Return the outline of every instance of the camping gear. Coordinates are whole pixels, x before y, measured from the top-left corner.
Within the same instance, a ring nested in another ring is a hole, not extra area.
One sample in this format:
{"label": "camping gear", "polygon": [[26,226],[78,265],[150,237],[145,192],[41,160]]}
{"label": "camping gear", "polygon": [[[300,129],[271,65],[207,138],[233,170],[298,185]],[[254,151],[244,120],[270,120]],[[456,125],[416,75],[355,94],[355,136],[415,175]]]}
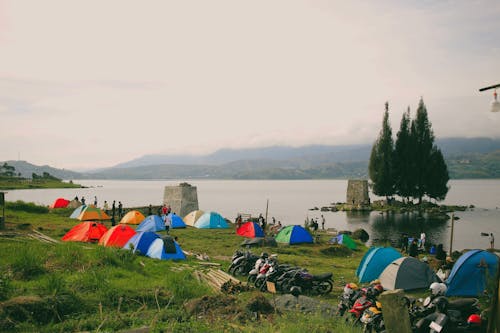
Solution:
{"label": "camping gear", "polygon": [[81,212],[77,219],[82,221],[93,220],[109,220],[110,218],[105,212],[98,208],[90,206],[86,206]]}
{"label": "camping gear", "polygon": [[99,245],[108,246],[123,247],[126,243],[132,236],[136,234],[136,231],[130,227],[122,224],[123,225],[116,225],[111,228],[101,237],[99,241]]}
{"label": "camping gear", "polygon": [[410,290],[423,288],[427,288],[434,282],[441,282],[440,280],[428,264],[424,263],[413,257],[401,257],[391,262],[382,272],[378,278],[384,289],[392,290],[399,289]]}
{"label": "camping gear", "polygon": [[145,216],[140,212],[136,210],[131,210],[133,211],[130,211],[121,218],[120,224],[130,224],[139,225],[145,218]]}
{"label": "camping gear", "polygon": [[190,226],[194,226],[196,222],[205,212],[201,210],[195,210],[186,215],[183,219],[183,220],[185,224]]}
{"label": "camping gear", "polygon": [[87,206],[86,205],[82,205],[78,207],[71,213],[70,218],[75,219],[79,218],[78,217]]}
{"label": "camping gear", "polygon": [[179,216],[174,213],[171,213],[166,216],[170,219],[170,227],[173,228],[186,228],[186,225],[180,216]]}
{"label": "camping gear", "polygon": [[371,247],[362,259],[356,271],[356,275],[361,283],[373,281],[373,280],[377,279],[384,269],[393,261],[398,258],[402,257],[401,253],[395,249],[391,247]]}
{"label": "camping gear", "polygon": [[357,247],[356,243],[348,235],[344,234],[340,234],[334,237],[329,240],[329,243],[334,244],[340,244],[345,246],[352,250],[355,250]]}
{"label": "camping gear", "polygon": [[255,237],[257,238],[248,238],[243,241],[240,245],[240,246],[245,247],[250,247],[257,246],[264,247],[262,246],[271,247],[277,247],[277,243],[275,239],[272,237],[263,237],[265,238],[259,237]]}
{"label": "camping gear", "polygon": [[306,229],[298,225],[293,225],[291,226],[286,226],[277,234],[275,238],[278,243],[294,244],[307,243],[313,243],[313,238]]}
{"label": "camping gear", "polygon": [[160,216],[156,215],[150,215],[142,221],[136,229],[136,232],[142,231],[143,232],[149,231],[152,232],[164,230],[166,230],[164,221]]}
{"label": "camping gear", "polygon": [[200,216],[194,225],[194,227],[202,229],[226,228],[228,228],[228,225],[225,219],[219,214],[215,212],[206,212],[208,213],[204,213],[201,217]]}
{"label": "camping gear", "polygon": [[261,227],[255,222],[245,222],[241,227],[237,229],[236,233],[241,236],[246,237],[252,238],[259,237],[263,237],[265,236],[263,231]]}
{"label": "camping gear", "polygon": [[103,224],[97,222],[91,221],[87,221],[78,224],[66,233],[62,238],[63,241],[89,242],[98,242],[104,233],[106,233],[107,229]]}
{"label": "camping gear", "polygon": [[167,253],[167,249],[171,252],[172,247],[171,240],[167,239],[162,239],[158,234],[151,232],[138,232],[124,245],[123,249],[129,249],[142,255],[162,260],[175,259],[182,260],[186,258],[181,248],[177,242],[173,241],[173,246],[175,249],[175,253]]}
{"label": "camping gear", "polygon": [[48,207],[50,208],[66,208],[70,202],[70,201],[63,198],[57,198],[53,203],[53,204]]}
{"label": "camping gear", "polygon": [[489,279],[493,279],[496,275],[499,261],[499,258],[496,254],[483,250],[474,249],[462,254],[455,263],[446,282],[448,288],[445,296],[480,296],[486,288]]}

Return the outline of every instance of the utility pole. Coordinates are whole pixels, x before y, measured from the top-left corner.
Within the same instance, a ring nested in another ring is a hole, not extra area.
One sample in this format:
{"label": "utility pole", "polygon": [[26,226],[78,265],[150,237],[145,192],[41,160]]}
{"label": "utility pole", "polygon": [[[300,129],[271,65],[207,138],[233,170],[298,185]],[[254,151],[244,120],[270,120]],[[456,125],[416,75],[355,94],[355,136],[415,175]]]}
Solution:
{"label": "utility pole", "polygon": [[454,214],[452,211],[451,216],[451,225],[450,242],[449,255],[451,258],[453,242],[454,226]]}

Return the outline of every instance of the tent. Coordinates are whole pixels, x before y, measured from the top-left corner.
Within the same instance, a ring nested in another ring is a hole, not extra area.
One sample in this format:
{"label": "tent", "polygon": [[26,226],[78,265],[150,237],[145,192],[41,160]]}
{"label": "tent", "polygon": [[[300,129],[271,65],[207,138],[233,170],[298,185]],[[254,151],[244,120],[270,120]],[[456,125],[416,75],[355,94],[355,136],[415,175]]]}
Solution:
{"label": "tent", "polygon": [[82,221],[93,220],[107,220],[111,218],[105,213],[105,212],[100,209],[95,207],[87,206],[81,212],[77,219]]}
{"label": "tent", "polygon": [[277,243],[275,239],[272,237],[257,237],[255,238],[248,238],[243,241],[240,245],[240,246],[245,247],[255,247],[259,246],[261,247],[265,246],[270,247],[277,247]]}
{"label": "tent", "polygon": [[126,214],[123,217],[120,222],[122,224],[133,224],[137,225],[141,223],[145,218],[145,216],[140,212],[136,210],[131,210],[133,211],[130,211]]}
{"label": "tent", "polygon": [[171,213],[166,216],[170,219],[170,227],[173,228],[186,228],[186,225],[180,216],[179,216],[174,213]]}
{"label": "tent", "polygon": [[305,243],[313,243],[313,239],[309,232],[302,227],[298,225],[292,226],[286,226],[277,234],[275,238],[278,243],[294,244]]}
{"label": "tent", "polygon": [[138,232],[125,244],[123,248],[130,249],[134,252],[153,258],[165,260],[172,259],[186,259],[185,255],[177,242],[170,238],[162,239],[158,234],[151,232]]}
{"label": "tent", "polygon": [[195,210],[186,215],[183,219],[186,225],[193,226],[194,226],[196,222],[204,213],[204,211],[200,210]]}
{"label": "tent", "polygon": [[384,288],[390,290],[401,289],[408,290],[428,288],[432,282],[441,282],[440,280],[428,264],[424,263],[413,257],[402,257],[393,261],[383,270],[378,279]]}
{"label": "tent", "polygon": [[67,208],[71,208],[75,209],[83,205],[80,202],[80,201],[74,199],[70,201],[67,207]]}
{"label": "tent", "polygon": [[126,225],[116,225],[111,228],[101,237],[99,241],[99,245],[110,246],[123,247],[128,240],[134,235],[136,234],[136,231],[130,227]]}
{"label": "tent", "polygon": [[63,241],[90,242],[95,242],[99,241],[103,234],[106,233],[107,229],[104,225],[97,222],[88,221],[86,222],[82,222],[75,226],[65,234],[62,238]]}
{"label": "tent", "polygon": [[219,214],[215,212],[206,212],[208,213],[204,213],[201,217],[199,217],[194,226],[194,227],[204,229],[224,228],[228,228],[228,225],[225,219]]}
{"label": "tent", "polygon": [[467,252],[460,256],[454,265],[446,282],[448,287],[446,296],[480,296],[486,288],[488,280],[494,278],[496,274],[499,261],[498,255],[487,251],[474,249]]}
{"label": "tent", "polygon": [[341,244],[347,247],[352,250],[355,250],[357,247],[356,243],[348,235],[344,234],[340,234],[334,237],[329,240],[329,243],[336,244]]}
{"label": "tent", "polygon": [[237,229],[236,233],[241,236],[246,237],[252,238],[259,237],[264,237],[264,233],[261,227],[255,222],[245,222],[241,227]]}
{"label": "tent", "polygon": [[377,279],[384,269],[393,261],[403,256],[395,249],[391,247],[371,247],[362,259],[356,271],[356,275],[359,279],[359,283],[369,282]]}
{"label": "tent", "polygon": [[71,213],[70,218],[77,219],[78,217],[87,206],[86,205],[82,205],[78,207]]}
{"label": "tent", "polygon": [[142,221],[136,229],[137,232],[141,231],[143,232],[148,231],[153,232],[158,231],[165,230],[165,224],[163,220],[160,216],[156,215],[150,215]]}
{"label": "tent", "polygon": [[50,208],[65,208],[69,205],[70,201],[63,198],[57,198],[53,203],[53,204],[48,207]]}

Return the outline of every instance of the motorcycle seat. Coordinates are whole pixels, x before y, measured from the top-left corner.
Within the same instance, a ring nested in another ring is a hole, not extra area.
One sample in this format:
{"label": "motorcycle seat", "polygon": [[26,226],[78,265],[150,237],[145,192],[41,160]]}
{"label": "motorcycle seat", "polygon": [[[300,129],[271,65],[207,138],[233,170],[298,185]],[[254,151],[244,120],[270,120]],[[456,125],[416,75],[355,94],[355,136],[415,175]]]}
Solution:
{"label": "motorcycle seat", "polygon": [[317,275],[313,275],[313,279],[320,280],[325,280],[331,278],[333,275],[333,273],[329,272],[331,273],[325,273]]}

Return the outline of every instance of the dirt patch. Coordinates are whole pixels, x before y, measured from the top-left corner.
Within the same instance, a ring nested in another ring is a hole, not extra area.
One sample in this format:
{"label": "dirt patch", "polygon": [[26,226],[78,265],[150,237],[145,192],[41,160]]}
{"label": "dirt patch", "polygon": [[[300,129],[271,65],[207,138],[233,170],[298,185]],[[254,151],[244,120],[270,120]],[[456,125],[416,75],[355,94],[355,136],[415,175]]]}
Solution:
{"label": "dirt patch", "polygon": [[325,315],[330,316],[336,312],[336,308],[330,304],[316,299],[301,295],[297,297],[288,294],[276,297],[276,306],[278,310],[283,311],[297,311],[305,313],[320,313]]}
{"label": "dirt patch", "polygon": [[353,251],[350,249],[342,245],[333,245],[326,248],[319,250],[322,254],[330,256],[347,257],[351,255]]}

